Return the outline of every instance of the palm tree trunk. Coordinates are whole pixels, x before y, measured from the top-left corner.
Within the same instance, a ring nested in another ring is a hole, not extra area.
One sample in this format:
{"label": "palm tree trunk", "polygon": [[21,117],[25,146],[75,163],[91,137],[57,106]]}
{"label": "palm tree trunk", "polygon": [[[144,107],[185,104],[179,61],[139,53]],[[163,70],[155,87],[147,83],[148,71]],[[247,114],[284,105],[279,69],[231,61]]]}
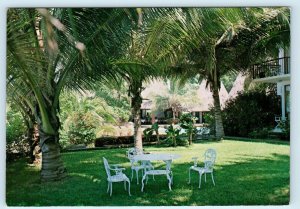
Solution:
{"label": "palm tree trunk", "polygon": [[[59,129],[60,123],[59,119],[56,114],[57,108],[52,108],[49,104],[47,110],[51,110],[47,114],[49,118],[49,124],[44,124],[41,119],[41,115],[38,107],[36,110],[36,113],[38,124],[41,151],[42,155],[41,176],[41,182],[57,181],[62,179],[66,177],[67,175],[63,162],[61,158],[59,140]],[[43,127],[51,126],[53,131],[52,133],[47,133]]]}
{"label": "palm tree trunk", "polygon": [[215,123],[215,134],[216,138],[220,140],[223,136],[224,138],[224,131],[222,118],[221,113],[221,108],[219,96],[219,92],[218,88],[213,88],[213,93],[214,105]]}
{"label": "palm tree trunk", "polygon": [[29,125],[28,128],[27,133],[27,137],[29,145],[30,150],[29,151],[29,156],[30,158],[29,163],[33,163],[35,160],[34,150],[35,146],[34,141],[34,129],[33,125]]}
{"label": "palm tree trunk", "polygon": [[142,99],[139,93],[132,98],[132,113],[134,121],[134,144],[135,148],[139,150],[143,150],[142,138],[142,134],[141,121],[140,111],[142,100]]}
{"label": "palm tree trunk", "polygon": [[189,145],[193,144],[192,143],[193,134],[191,134],[193,133],[189,134]]}
{"label": "palm tree trunk", "polygon": [[58,140],[58,132],[57,135],[50,135],[45,133],[40,129],[39,133],[41,141],[42,159],[41,176],[41,180],[42,182],[55,181],[63,179],[66,175],[66,170],[61,159],[60,148]]}
{"label": "palm tree trunk", "polygon": [[155,131],[157,140],[157,144],[160,144],[160,140],[159,131],[157,130]]}

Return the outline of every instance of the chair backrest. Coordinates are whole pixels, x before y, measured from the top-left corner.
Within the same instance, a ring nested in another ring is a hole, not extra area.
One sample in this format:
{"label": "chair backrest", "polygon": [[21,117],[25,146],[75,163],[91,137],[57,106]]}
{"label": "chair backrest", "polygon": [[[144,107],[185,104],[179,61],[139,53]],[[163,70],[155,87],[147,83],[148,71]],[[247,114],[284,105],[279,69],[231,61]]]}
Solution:
{"label": "chair backrest", "polygon": [[127,156],[129,159],[133,158],[134,155],[143,154],[143,150],[136,148],[129,148],[127,151]]}
{"label": "chair backrest", "polygon": [[206,150],[204,155],[204,159],[205,167],[208,168],[212,169],[212,168],[214,165],[216,158],[216,150],[211,148],[210,148]]}
{"label": "chair backrest", "polygon": [[106,172],[106,173],[109,179],[111,177],[110,168],[110,167],[106,158],[104,157],[103,156],[103,161]]}
{"label": "chair backrest", "polygon": [[127,151],[127,157],[130,159],[132,159],[135,154],[136,156],[136,152],[135,148],[129,148]]}

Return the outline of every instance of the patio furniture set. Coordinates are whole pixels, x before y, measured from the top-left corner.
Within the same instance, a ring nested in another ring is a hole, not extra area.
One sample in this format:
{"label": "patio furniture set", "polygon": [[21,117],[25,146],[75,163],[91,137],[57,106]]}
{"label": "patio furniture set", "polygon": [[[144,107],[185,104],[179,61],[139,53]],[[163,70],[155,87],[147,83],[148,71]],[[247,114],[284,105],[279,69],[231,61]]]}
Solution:
{"label": "patio furniture set", "polygon": [[[167,177],[169,190],[172,191],[171,187],[173,183],[173,174],[171,168],[172,161],[181,157],[177,154],[157,153],[153,153],[147,154],[140,150],[134,148],[130,148],[126,153],[127,157],[131,164],[131,181],[123,172],[125,169],[118,164],[110,165],[105,157],[103,157],[104,166],[106,171],[108,184],[107,192],[109,192],[112,196],[112,183],[117,182],[124,182],[124,187],[127,191],[126,183],[128,183],[128,192],[131,197],[130,188],[130,183],[133,179],[134,173],[136,173],[137,184],[139,184],[139,172],[141,169],[142,175],[142,184],[141,191],[144,192],[145,180],[147,185],[149,176],[152,176],[153,180],[155,180],[154,176],[159,175],[164,175]],[[204,156],[204,166],[202,167],[198,165],[198,157],[192,157],[193,165],[189,167],[189,185],[191,181],[191,171],[196,171],[199,175],[199,188],[201,188],[201,178],[204,173],[205,177],[205,183],[206,181],[206,173],[211,174],[212,181],[215,186],[213,174],[213,168],[216,158],[216,151],[210,148],[205,151]],[[153,161],[163,161],[165,164],[165,169],[156,169],[152,164]],[[115,172],[112,175],[111,171]]]}

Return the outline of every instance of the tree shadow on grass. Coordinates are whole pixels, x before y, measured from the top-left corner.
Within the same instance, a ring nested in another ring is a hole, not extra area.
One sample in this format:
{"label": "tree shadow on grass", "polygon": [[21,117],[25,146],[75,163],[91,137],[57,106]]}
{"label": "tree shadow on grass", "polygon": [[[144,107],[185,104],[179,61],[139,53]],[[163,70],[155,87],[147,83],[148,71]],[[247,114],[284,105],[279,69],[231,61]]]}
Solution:
{"label": "tree shadow on grass", "polygon": [[248,142],[261,143],[272,144],[276,144],[290,146],[290,142],[288,141],[276,139],[262,139],[246,138],[233,138],[225,137],[227,138],[223,140],[236,141],[241,141]]}
{"label": "tree shadow on grass", "polygon": [[[210,175],[208,175],[206,184],[203,177],[202,182],[201,189],[198,188],[198,173],[192,173],[192,183],[187,185],[189,163],[178,164],[175,160],[172,168],[174,175],[174,184],[171,191],[168,190],[167,180],[165,176],[156,176],[154,182],[150,176],[147,186],[146,184],[143,192],[141,192],[141,183],[137,186],[135,177],[131,183],[131,192],[133,196],[129,197],[126,191],[124,191],[123,184],[114,184],[113,194],[112,198],[106,193],[107,185],[105,178],[104,168],[100,173],[102,180],[99,186],[99,199],[90,205],[103,205],[107,206],[112,205],[116,206],[141,205],[155,206],[168,205],[265,205],[288,204],[289,200],[289,156],[283,155],[274,154],[270,158],[244,158],[244,162],[233,163],[229,165],[220,166],[216,165],[215,176],[216,186],[213,186]],[[130,168],[124,172],[130,177]]]}
{"label": "tree shadow on grass", "polygon": [[[176,206],[211,205],[269,205],[288,204],[289,200],[289,155],[272,154],[270,157],[257,157],[249,156],[244,157],[242,162],[233,162],[227,165],[219,165],[217,160],[214,174],[215,178],[216,186],[213,185],[209,174],[206,182],[202,179],[201,189],[198,188],[198,179],[199,175],[196,172],[192,173],[191,184],[188,184],[188,169],[191,163],[177,163],[176,159],[172,165],[172,169],[174,176],[174,184],[171,191],[168,190],[167,180],[165,176],[156,176],[154,182],[150,176],[148,183],[145,187],[144,192],[141,192],[141,183],[137,186],[135,175],[131,185],[131,190],[132,196],[129,197],[122,183],[115,183],[113,186],[113,194],[111,198],[107,192],[107,186],[106,175],[101,157],[108,154],[103,152],[87,153],[84,152],[80,155],[76,156],[68,155],[64,156],[65,164],[69,173],[69,177],[62,181],[49,184],[29,183],[31,178],[38,178],[39,174],[38,170],[17,168],[26,175],[23,179],[19,179],[15,182],[9,181],[9,185],[7,195],[7,203],[11,206],[21,205],[28,206],[63,206],[137,206],[141,205],[150,206]],[[126,167],[126,175],[131,178],[131,172],[128,161],[123,154],[124,150],[110,150],[108,158],[113,162],[118,162]],[[16,171],[10,170],[7,175],[15,175]],[[141,182],[141,175],[139,179]]]}

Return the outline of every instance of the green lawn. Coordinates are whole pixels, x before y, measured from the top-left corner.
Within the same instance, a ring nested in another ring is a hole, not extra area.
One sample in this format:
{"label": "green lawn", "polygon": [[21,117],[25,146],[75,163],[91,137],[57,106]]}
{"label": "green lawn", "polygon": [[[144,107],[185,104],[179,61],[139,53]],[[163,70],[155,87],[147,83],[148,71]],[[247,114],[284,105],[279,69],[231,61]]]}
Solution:
{"label": "green lawn", "polygon": [[[107,206],[111,205],[120,206],[142,205],[146,206],[157,205],[185,205],[189,206],[200,205],[268,205],[289,204],[289,153],[290,147],[288,143],[272,143],[224,140],[220,142],[205,142],[194,144],[190,147],[165,148],[145,147],[146,151],[157,152],[177,153],[182,156],[172,164],[174,179],[173,191],[168,190],[166,176],[157,176],[154,183],[151,176],[142,194],[141,190],[141,184],[137,185],[135,179],[131,184],[131,198],[124,189],[122,183],[114,183],[112,198],[106,192],[107,186],[105,170],[103,166],[102,157],[106,157],[110,163],[121,163],[126,169],[125,174],[131,175],[130,165],[125,155],[126,149],[114,149],[63,153],[63,158],[69,174],[68,178],[60,182],[39,184],[39,172],[37,168],[27,166],[24,159],[7,165],[6,201],[9,206]],[[188,178],[188,169],[191,164],[191,156],[197,156],[201,157],[206,149],[211,147],[217,149],[217,157],[214,175],[217,186],[213,186],[209,175],[206,183],[202,182],[201,189],[198,188],[198,175],[193,172],[191,185],[187,184]],[[158,162],[155,166],[163,165]]]}

